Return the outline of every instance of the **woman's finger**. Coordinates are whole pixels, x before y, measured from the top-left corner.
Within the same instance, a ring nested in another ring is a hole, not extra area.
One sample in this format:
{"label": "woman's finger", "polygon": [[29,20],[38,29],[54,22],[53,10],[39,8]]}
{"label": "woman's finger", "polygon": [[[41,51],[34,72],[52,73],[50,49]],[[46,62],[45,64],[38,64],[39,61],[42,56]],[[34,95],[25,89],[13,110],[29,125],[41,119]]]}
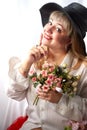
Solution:
{"label": "woman's finger", "polygon": [[43,35],[41,32],[40,38],[39,45],[42,45],[42,41]]}

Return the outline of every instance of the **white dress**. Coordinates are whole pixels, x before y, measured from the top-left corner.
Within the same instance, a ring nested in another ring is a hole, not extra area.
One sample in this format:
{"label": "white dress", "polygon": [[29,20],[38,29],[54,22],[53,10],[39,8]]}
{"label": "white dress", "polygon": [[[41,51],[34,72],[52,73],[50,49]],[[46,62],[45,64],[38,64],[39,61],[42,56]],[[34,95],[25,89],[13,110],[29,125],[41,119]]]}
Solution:
{"label": "white dress", "polygon": [[[72,98],[67,96],[68,95],[63,95],[58,103],[53,103],[40,99],[37,105],[33,105],[33,102],[36,95],[36,92],[34,87],[32,87],[32,83],[29,80],[29,78],[24,78],[19,72],[17,68],[19,67],[17,65],[12,68],[14,69],[10,69],[9,74],[10,80],[9,87],[7,92],[8,96],[14,99],[19,101],[24,99],[25,98],[26,98],[28,103],[27,114],[29,117],[27,121],[26,121],[21,129],[22,130],[30,130],[34,128],[41,127],[42,127],[42,130],[64,130],[64,127],[66,123],[69,119],[73,120],[80,121],[84,119],[87,120],[87,68],[84,64],[80,64],[82,65],[76,70],[74,70],[73,69],[72,74],[77,75],[81,75],[81,77],[78,86],[77,94]],[[77,61],[77,59],[73,57],[72,53],[70,51],[65,57],[62,62],[61,65],[64,64],[68,64],[69,67],[72,67]]]}

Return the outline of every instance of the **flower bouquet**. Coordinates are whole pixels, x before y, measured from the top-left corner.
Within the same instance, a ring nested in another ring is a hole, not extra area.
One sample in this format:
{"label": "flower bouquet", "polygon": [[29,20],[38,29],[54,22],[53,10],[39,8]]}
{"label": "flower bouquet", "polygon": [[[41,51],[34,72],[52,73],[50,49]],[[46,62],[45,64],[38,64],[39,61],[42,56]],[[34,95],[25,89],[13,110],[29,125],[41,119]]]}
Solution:
{"label": "flower bouquet", "polygon": [[[75,76],[70,74],[70,71],[68,67],[67,66],[67,65],[60,66],[46,63],[44,65],[43,63],[42,70],[41,69],[40,73],[38,73],[33,70],[32,69],[29,73],[29,77],[32,81],[35,88],[38,89],[36,88],[41,87],[42,90],[46,92],[50,91],[51,90],[55,91],[53,90],[55,90],[64,94],[66,94],[70,96],[74,96],[76,93],[77,89],[78,81],[80,77],[81,76]],[[35,99],[33,104],[37,104],[39,97],[38,99],[38,95]]]}
{"label": "flower bouquet", "polygon": [[87,121],[85,121],[79,122],[70,120],[67,124],[67,126],[63,129],[66,130],[87,130]]}

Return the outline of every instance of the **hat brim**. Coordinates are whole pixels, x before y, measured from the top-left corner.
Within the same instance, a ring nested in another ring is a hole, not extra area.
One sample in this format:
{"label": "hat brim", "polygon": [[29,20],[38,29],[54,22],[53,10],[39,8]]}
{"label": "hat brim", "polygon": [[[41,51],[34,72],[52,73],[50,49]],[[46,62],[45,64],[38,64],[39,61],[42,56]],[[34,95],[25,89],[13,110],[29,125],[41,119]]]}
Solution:
{"label": "hat brim", "polygon": [[67,17],[70,21],[75,30],[80,37],[80,38],[82,42],[82,43],[81,45],[85,53],[86,54],[85,50],[86,51],[85,47],[86,49],[83,38],[85,37],[87,30],[87,8],[78,3],[74,2],[69,5],[65,7],[63,7],[56,3],[52,2],[53,3],[47,3],[41,7],[39,11],[40,11],[42,23],[43,27],[44,26],[46,25],[52,12],[55,11],[59,11],[65,13]]}
{"label": "hat brim", "polygon": [[47,3],[40,8],[40,11],[42,22],[43,27],[47,22],[48,22],[50,14],[54,11],[60,11],[65,13],[67,17],[70,21],[70,23],[71,21],[73,28],[74,26],[77,31],[81,36],[83,38],[85,37],[87,30],[87,8],[78,3],[74,2],[67,6],[63,8],[63,7],[56,3],[52,2],[51,3]]}
{"label": "hat brim", "polygon": [[[59,5],[55,3],[48,3],[44,5],[40,8],[41,20],[42,18],[42,24],[43,26],[48,22],[50,15],[53,11],[59,11],[64,12],[67,16],[68,17],[69,17],[67,13],[64,8]],[[71,20],[70,17],[69,19]]]}

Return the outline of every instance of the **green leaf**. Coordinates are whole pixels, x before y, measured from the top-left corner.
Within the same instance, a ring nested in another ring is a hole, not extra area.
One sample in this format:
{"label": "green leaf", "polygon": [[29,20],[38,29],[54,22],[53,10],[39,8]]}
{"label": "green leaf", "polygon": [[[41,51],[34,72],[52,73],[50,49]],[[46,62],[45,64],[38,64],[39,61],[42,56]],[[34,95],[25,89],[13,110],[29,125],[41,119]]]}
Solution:
{"label": "green leaf", "polygon": [[66,130],[71,130],[73,129],[69,126],[67,126],[63,129]]}
{"label": "green leaf", "polygon": [[34,85],[35,89],[39,83],[40,82],[35,82]]}

